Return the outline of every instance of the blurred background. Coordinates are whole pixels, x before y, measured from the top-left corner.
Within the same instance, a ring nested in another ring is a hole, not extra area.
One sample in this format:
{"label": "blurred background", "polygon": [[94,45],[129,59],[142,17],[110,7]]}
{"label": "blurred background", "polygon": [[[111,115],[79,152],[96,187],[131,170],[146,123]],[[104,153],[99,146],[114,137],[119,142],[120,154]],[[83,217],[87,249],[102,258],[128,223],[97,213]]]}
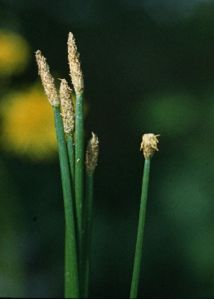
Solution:
{"label": "blurred background", "polygon": [[42,1],[30,0],[0,0],[0,206],[0,297],[63,297],[63,253],[64,231],[63,204],[52,112],[39,81],[34,56],[36,50],[40,48],[48,60],[55,78],[69,78],[68,73],[66,41],[69,30],[74,33],[80,53],[86,88],[86,138],[90,136],[91,129],[98,134],[100,141],[100,159],[96,174],[95,201],[95,215],[93,237],[93,261],[90,297],[101,298],[128,298],[135,244],[143,162],[143,157],[139,151],[142,133],[153,132],[160,135],[160,150],[152,159],[151,181],[145,235],[141,283],[139,296],[150,298],[214,298],[214,204],[213,200],[214,154],[213,134],[214,122],[214,0],[110,0],[106,1],[92,0],[85,1],[81,0]]}

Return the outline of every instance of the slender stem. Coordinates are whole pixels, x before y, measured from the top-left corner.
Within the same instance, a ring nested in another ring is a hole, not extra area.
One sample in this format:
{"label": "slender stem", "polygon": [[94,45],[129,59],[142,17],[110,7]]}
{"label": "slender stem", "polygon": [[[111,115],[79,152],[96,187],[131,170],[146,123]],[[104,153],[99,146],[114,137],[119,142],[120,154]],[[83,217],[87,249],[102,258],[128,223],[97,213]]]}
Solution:
{"label": "slender stem", "polygon": [[[84,192],[84,129],[83,108],[83,94],[81,94],[76,96],[76,103],[75,124],[75,195],[77,206],[77,224],[78,228],[77,232],[78,232],[79,239],[81,239],[82,221],[82,211]],[[79,242],[79,246],[80,248],[80,244]]]}
{"label": "slender stem", "polygon": [[64,201],[65,219],[65,298],[79,298],[79,282],[78,273],[77,252],[75,235],[74,210],[73,206],[70,176],[69,164],[67,151],[65,139],[64,134],[63,124],[60,113],[60,107],[54,107],[55,124],[58,146],[59,156],[61,175],[63,194]]}
{"label": "slender stem", "polygon": [[76,96],[75,124],[75,190],[76,212],[77,229],[78,247],[79,270],[80,288],[80,296],[82,296],[83,288],[83,276],[84,272],[83,267],[84,269],[83,260],[83,238],[84,232],[82,220],[83,220],[83,208],[84,186],[84,127],[83,106],[83,93]]}
{"label": "slender stem", "polygon": [[137,237],[135,252],[133,271],[131,284],[130,297],[132,299],[137,298],[141,267],[142,257],[143,240],[144,234],[144,228],[145,222],[146,210],[148,191],[149,180],[150,168],[150,159],[145,159],[144,166],[143,178],[142,183],[142,187],[141,200],[139,214],[139,219]]}
{"label": "slender stem", "polygon": [[94,175],[92,174],[87,174],[86,177],[86,193],[85,214],[85,255],[84,259],[85,265],[84,272],[84,298],[88,298],[89,288],[90,267],[91,251],[92,230],[93,209],[94,179]]}
{"label": "slender stem", "polygon": [[66,137],[67,144],[68,154],[69,161],[71,174],[72,186],[74,186],[74,147],[73,138],[72,134],[68,134]]}

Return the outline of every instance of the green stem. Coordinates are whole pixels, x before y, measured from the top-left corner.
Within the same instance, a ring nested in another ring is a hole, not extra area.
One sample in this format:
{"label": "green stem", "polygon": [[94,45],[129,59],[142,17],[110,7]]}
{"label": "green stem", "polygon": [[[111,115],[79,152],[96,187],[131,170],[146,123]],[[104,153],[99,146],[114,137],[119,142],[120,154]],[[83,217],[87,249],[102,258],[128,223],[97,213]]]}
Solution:
{"label": "green stem", "polygon": [[71,174],[72,185],[74,188],[74,145],[73,138],[72,134],[68,134],[66,137],[67,144],[68,154],[69,161]]}
{"label": "green stem", "polygon": [[147,200],[148,192],[149,179],[150,169],[150,159],[145,159],[144,166],[143,178],[142,183],[142,187],[141,200],[139,214],[139,219],[137,237],[135,252],[133,271],[131,284],[130,297],[132,299],[137,298],[140,275],[141,266],[142,258],[142,252],[143,244],[144,230],[146,211]]}
{"label": "green stem", "polygon": [[82,211],[84,192],[84,129],[83,108],[83,94],[81,94],[76,96],[76,103],[75,124],[75,195],[77,206],[77,221],[78,231],[79,238],[81,238],[82,220]]}
{"label": "green stem", "polygon": [[62,119],[60,113],[60,107],[54,107],[55,124],[58,146],[59,156],[61,175],[63,194],[64,201],[65,221],[65,298],[79,298],[79,280],[78,275],[77,252],[75,234],[74,211],[73,206],[71,186],[69,164],[68,157],[65,139]]}
{"label": "green stem", "polygon": [[85,265],[84,272],[85,270],[84,279],[84,298],[88,298],[89,290],[89,283],[90,269],[91,249],[92,232],[93,206],[94,182],[94,178],[93,174],[87,174],[86,177],[86,193],[85,214],[85,258],[84,256],[85,261]]}
{"label": "green stem", "polygon": [[83,279],[82,281],[83,275],[83,234],[82,217],[84,190],[84,126],[83,105],[83,93],[76,96],[75,122],[75,194],[76,208],[77,230],[78,244],[79,264],[80,286],[80,290],[83,291]]}

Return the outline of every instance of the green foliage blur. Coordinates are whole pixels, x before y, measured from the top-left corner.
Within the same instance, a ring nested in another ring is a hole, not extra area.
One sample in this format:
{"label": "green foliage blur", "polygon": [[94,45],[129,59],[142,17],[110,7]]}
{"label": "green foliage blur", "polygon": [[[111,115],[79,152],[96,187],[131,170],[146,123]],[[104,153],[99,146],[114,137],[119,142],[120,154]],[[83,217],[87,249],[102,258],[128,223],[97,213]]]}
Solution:
{"label": "green foliage blur", "polygon": [[[123,1],[75,0],[48,1],[24,0],[0,0],[0,29],[16,32],[26,40],[31,50],[29,63],[21,74],[12,74],[9,78],[0,77],[0,98],[14,89],[30,86],[39,80],[33,53],[40,48],[46,57],[56,78],[68,77],[66,46],[68,31],[74,32],[80,53],[86,88],[86,138],[93,129],[100,139],[100,159],[96,174],[92,274],[90,298],[115,298],[128,297],[129,293],[136,234],[143,162],[143,157],[139,151],[142,134],[150,131],[160,135],[160,151],[153,157],[145,234],[140,297],[155,298],[214,298],[214,204],[213,200],[214,154],[214,5],[213,1],[127,0]],[[64,227],[62,195],[57,154],[50,160],[37,161],[5,151],[1,146],[0,158],[0,297],[63,297],[63,283]]]}

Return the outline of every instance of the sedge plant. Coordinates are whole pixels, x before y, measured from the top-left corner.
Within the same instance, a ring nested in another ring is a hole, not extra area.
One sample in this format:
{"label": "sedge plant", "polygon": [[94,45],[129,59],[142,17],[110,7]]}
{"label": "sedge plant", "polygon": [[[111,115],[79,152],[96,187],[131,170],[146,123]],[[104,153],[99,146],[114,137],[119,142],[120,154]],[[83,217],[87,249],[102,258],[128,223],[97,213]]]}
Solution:
{"label": "sedge plant", "polygon": [[130,296],[131,300],[137,298],[140,278],[141,265],[142,261],[143,237],[144,239],[144,229],[146,214],[146,210],[148,194],[149,181],[150,173],[150,169],[151,159],[155,151],[158,151],[157,145],[158,141],[157,137],[160,135],[155,135],[150,133],[148,134],[143,134],[142,141],[140,150],[142,150],[145,158],[144,165],[142,184],[142,188],[140,204],[137,237],[135,250],[133,270],[131,282]]}
{"label": "sedge plant", "polygon": [[53,108],[57,140],[58,146],[60,167],[61,173],[61,178],[63,193],[64,204],[65,222],[65,298],[79,298],[80,292],[79,277],[76,235],[75,223],[74,200],[72,193],[72,187],[71,174],[69,165],[69,161],[66,143],[63,123],[61,113],[60,102],[56,88],[54,84],[54,80],[50,73],[49,67],[44,56],[42,55],[40,49],[36,53],[36,58],[40,77],[45,91],[48,99],[50,103]]}
{"label": "sedge plant", "polygon": [[[45,92],[50,103],[53,108],[59,155],[64,204],[65,224],[65,270],[64,274],[65,282],[65,298],[78,298],[88,294],[89,271],[90,259],[90,247],[92,215],[93,191],[93,174],[97,164],[98,154],[98,137],[93,133],[85,155],[84,140],[84,117],[83,112],[84,100],[83,91],[84,87],[83,82],[83,76],[80,65],[79,56],[73,34],[69,32],[68,41],[68,60],[71,80],[75,93],[75,103],[73,103],[72,94],[72,90],[68,83],[65,79],[61,79],[59,92],[59,96],[56,88],[46,60],[39,49],[36,53],[36,57],[39,73]],[[85,183],[86,185],[86,194],[85,191]],[[86,175],[86,183],[84,181]]]}
{"label": "sedge plant", "polygon": [[[75,104],[72,98],[72,90],[68,83],[65,79],[61,79],[59,95],[55,86],[54,79],[51,74],[46,60],[39,49],[36,53],[36,59],[41,80],[48,99],[53,109],[58,149],[64,205],[65,227],[65,257],[64,280],[65,281],[64,292],[65,298],[88,298],[89,292],[90,269],[91,263],[91,243],[93,216],[94,180],[94,175],[98,160],[99,148],[99,142],[97,137],[93,132],[85,152],[84,139],[84,89],[83,76],[80,63],[79,56],[73,34],[69,32],[68,41],[68,61],[71,80],[75,94]],[[145,158],[142,185],[142,191],[140,204],[138,228],[130,292],[130,298],[137,298],[140,278],[145,220],[151,159],[155,151],[157,151],[158,135],[150,134],[144,134],[142,139],[141,148]]]}

